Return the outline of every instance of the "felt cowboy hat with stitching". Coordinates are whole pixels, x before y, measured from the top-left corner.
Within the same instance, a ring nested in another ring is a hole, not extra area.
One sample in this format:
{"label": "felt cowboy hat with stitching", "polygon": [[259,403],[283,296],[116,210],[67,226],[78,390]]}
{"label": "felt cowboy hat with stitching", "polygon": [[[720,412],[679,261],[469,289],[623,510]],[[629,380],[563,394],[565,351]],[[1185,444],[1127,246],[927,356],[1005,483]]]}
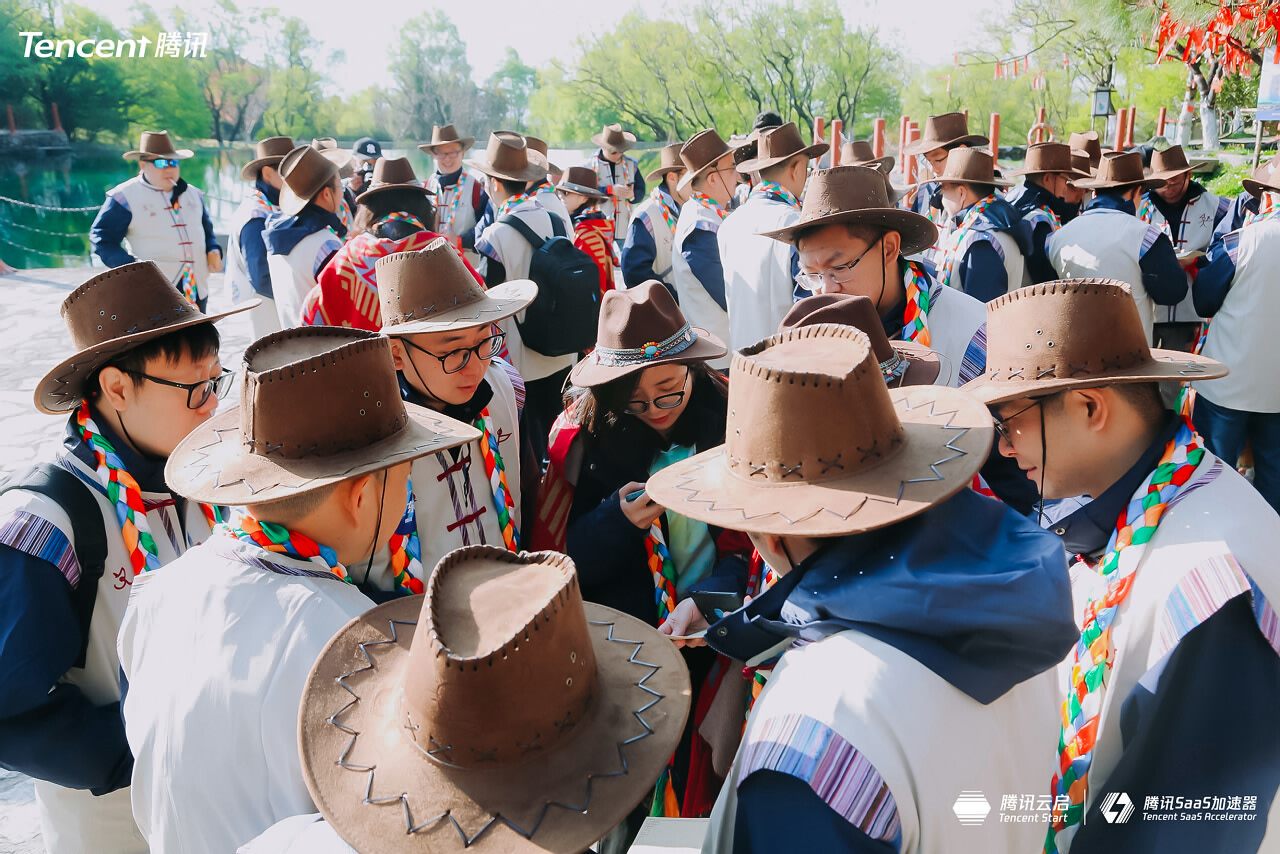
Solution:
{"label": "felt cowboy hat with stitching", "polygon": [[323,190],[332,185],[334,178],[339,176],[339,169],[331,160],[312,147],[303,145],[294,149],[282,159],[278,167],[282,180],[279,200],[281,211],[289,216],[295,216]]}
{"label": "felt cowboy hat with stitching", "polygon": [[472,545],[447,554],[430,575],[426,593],[382,604],[342,627],[317,658],[303,691],[298,732],[303,775],[315,804],[337,834],[364,852],[476,852],[480,854],[579,854],[619,824],[651,791],[679,740],[689,712],[691,683],[682,656],[670,640],[642,621],[605,606],[583,602],[573,560],[556,552],[513,553],[494,547]]}
{"label": "felt cowboy hat with stitching", "polygon": [[1023,168],[1006,172],[1007,175],[1021,175],[1061,173],[1077,177],[1087,178],[1091,176],[1091,172],[1077,168],[1070,148],[1067,144],[1054,142],[1043,142],[1031,145],[1028,149]]}
{"label": "felt cowboy hat with stitching", "polygon": [[549,161],[547,143],[542,139],[526,135],[524,138],[528,152],[529,159],[548,170],[548,173],[562,172],[562,169]]}
{"label": "felt cowboy hat with stitching", "polygon": [[243,180],[256,180],[259,170],[264,166],[277,167],[286,155],[295,148],[295,142],[289,137],[277,136],[263,139],[255,143],[255,157],[242,168],[241,175]]}
{"label": "felt cowboy hat with stitching", "polygon": [[142,131],[138,149],[125,152],[122,156],[125,160],[154,159],[158,158],[167,159],[187,159],[193,156],[193,151],[186,149],[174,149],[168,130],[156,132]]}
{"label": "felt cowboy hat with stitching", "polygon": [[354,174],[353,158],[350,152],[340,147],[334,138],[314,138],[309,146],[319,152],[338,167],[340,177],[345,180]]}
{"label": "felt cowboy hat with stitching", "polygon": [[878,170],[861,166],[841,166],[812,172],[802,204],[800,219],[790,226],[763,234],[774,239],[795,245],[797,236],[808,230],[836,223],[863,224],[897,232],[902,240],[901,255],[910,255],[928,248],[937,241],[937,227],[924,216],[894,206],[888,195],[888,187],[884,175]]}
{"label": "felt cowboy hat with stitching", "polygon": [[645,175],[645,182],[651,182],[657,181],[670,172],[684,171],[685,166],[679,154],[683,144],[679,142],[664,146],[660,153],[660,167]]}
{"label": "felt cowboy hat with stitching", "polygon": [[1147,177],[1144,172],[1141,153],[1134,150],[1125,152],[1107,152],[1102,157],[1094,177],[1077,179],[1072,182],[1075,187],[1083,189],[1099,189],[1138,186],[1145,190],[1159,188],[1166,183],[1165,178]]}
{"label": "felt cowboy hat with stitching", "polygon": [[382,158],[375,163],[369,188],[356,197],[357,203],[367,203],[369,199],[379,194],[393,190],[408,189],[427,195],[434,195],[433,191],[427,188],[417,179],[413,169],[407,158]]}
{"label": "felt cowboy hat with stitching", "polygon": [[1256,198],[1260,198],[1264,192],[1280,192],[1280,153],[1261,164],[1253,173],[1251,177],[1243,179],[1242,184],[1244,189]]}
{"label": "felt cowboy hat with stitching", "polygon": [[799,155],[805,155],[809,158],[819,157],[827,152],[830,147],[825,141],[806,146],[798,128],[795,123],[789,122],[779,127],[762,132],[757,142],[757,153],[755,158],[736,164],[737,171],[744,174],[760,171],[779,164]]}
{"label": "felt cowboy hat with stitching", "polygon": [[581,166],[573,166],[566,170],[562,175],[556,189],[578,194],[591,199],[601,200],[606,199],[607,195],[599,191],[596,184],[597,175],[593,169]]}
{"label": "felt cowboy hat with stitching", "polygon": [[335,327],[302,327],[279,331],[256,341],[245,351],[239,404],[204,423],[182,440],[166,462],[165,479],[175,493],[197,502],[234,506],[260,504],[291,497],[473,441],[481,434],[473,427],[402,399],[388,337],[360,330]]}
{"label": "felt cowboy hat with stitching", "polygon": [[841,165],[863,166],[876,169],[886,175],[891,172],[895,164],[895,158],[891,156],[875,157],[873,149],[870,143],[864,140],[854,140],[841,145]]}
{"label": "felt cowboy hat with stitching", "polygon": [[782,333],[788,329],[827,323],[851,326],[866,334],[889,387],[933,384],[939,375],[941,364],[938,353],[925,345],[903,340],[889,340],[873,301],[867,296],[844,294],[816,294],[797,301],[780,323],[778,332]]}
{"label": "felt cowboy hat with stitching", "polygon": [[606,291],[601,303],[595,349],[575,365],[570,375],[572,384],[582,388],[594,387],[654,365],[706,361],[723,357],[728,350],[723,342],[705,330],[689,325],[666,286],[655,280],[649,280],[634,288]]}
{"label": "felt cowboy hat with stitching", "polygon": [[1013,185],[1012,181],[996,175],[993,156],[989,151],[979,148],[963,148],[950,152],[943,172],[936,180],[943,184],[954,183],[983,186],[1009,187]]}
{"label": "felt cowboy hat with stitching", "polygon": [[1096,131],[1091,130],[1084,132],[1072,132],[1067,143],[1071,149],[1085,152],[1089,159],[1091,169],[1097,169],[1102,156],[1102,149],[1100,139]]}
{"label": "felt cowboy hat with stitching", "polygon": [[475,137],[460,137],[454,125],[449,124],[442,126],[433,126],[431,142],[417,145],[420,150],[434,155],[436,148],[443,145],[457,143],[463,152],[467,151],[475,144]]}
{"label": "felt cowboy hat with stitching", "polygon": [[705,129],[691,137],[681,148],[681,159],[687,171],[678,184],[682,190],[690,186],[692,182],[717,167],[725,157],[734,154],[736,148],[726,143],[714,129]]}
{"label": "felt cowboy hat with stitching", "polygon": [[650,478],[645,487],[653,501],[685,517],[736,531],[810,537],[834,537],[877,529],[909,518],[967,488],[989,454],[993,433],[992,419],[982,403],[956,389],[935,385],[888,389],[866,334],[846,325],[823,324],[788,330],[735,353],[731,366],[725,444],[664,468]]}
{"label": "felt cowboy hat with stitching", "polygon": [[1189,173],[1193,170],[1194,166],[1188,162],[1184,151],[1181,145],[1173,145],[1163,151],[1157,150],[1152,153],[1150,177],[1168,180],[1180,175]]}
{"label": "felt cowboy hat with stitching", "polygon": [[903,150],[905,155],[912,156],[924,154],[939,148],[947,148],[959,146],[985,146],[990,142],[986,136],[968,133],[968,120],[963,112],[952,112],[927,118],[921,139],[906,143]]}
{"label": "felt cowboy hat with stitching", "polygon": [[177,290],[152,261],[138,261],[100,272],[80,285],[62,301],[61,314],[70,334],[75,354],[48,372],[35,386],[35,406],[43,413],[56,414],[77,408],[85,394],[84,384],[99,369],[118,356],[155,338],[198,324],[210,323],[257,306],[262,300],[255,298],[218,314],[204,315]]}
{"label": "felt cowboy hat with stitching", "polygon": [[529,280],[512,280],[488,289],[481,286],[450,243],[443,238],[437,238],[421,250],[393,253],[378,259],[375,266],[383,327],[381,333],[391,336],[456,330],[488,325],[516,314],[528,306],[536,297],[537,285]]}
{"label": "felt cowboy hat with stitching", "polygon": [[633,147],[637,140],[633,133],[624,131],[620,124],[615,123],[603,126],[601,133],[591,137],[591,141],[602,148],[612,151],[624,151]]}
{"label": "felt cowboy hat with stitching", "polygon": [[1149,348],[1130,288],[1125,283],[1104,279],[1068,279],[1025,287],[997,298],[987,304],[987,364],[985,372],[961,388],[989,405],[1026,397],[1039,396],[1070,389],[1139,382],[1177,382],[1220,378],[1229,372],[1223,364],[1195,354]]}
{"label": "felt cowboy hat with stitching", "polygon": [[524,137],[517,133],[506,131],[498,131],[490,134],[483,159],[468,159],[464,161],[466,165],[476,169],[488,176],[503,180],[522,182],[542,181],[547,175],[547,167],[531,160]]}

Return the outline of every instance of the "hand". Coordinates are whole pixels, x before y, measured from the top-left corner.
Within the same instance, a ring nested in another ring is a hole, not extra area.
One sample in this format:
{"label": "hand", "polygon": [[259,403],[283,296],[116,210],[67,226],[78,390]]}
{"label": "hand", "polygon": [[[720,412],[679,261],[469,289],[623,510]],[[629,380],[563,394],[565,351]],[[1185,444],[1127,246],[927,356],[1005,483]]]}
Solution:
{"label": "hand", "polygon": [[[668,617],[658,628],[659,632],[666,635],[681,636],[693,634],[708,629],[708,624],[692,598],[686,598],[680,601]],[[682,639],[678,637],[672,640],[678,647],[691,646],[707,646],[705,638],[696,638]]]}
{"label": "hand", "polygon": [[210,273],[217,273],[223,271],[223,262],[221,253],[215,250],[207,251],[207,268]]}
{"label": "hand", "polygon": [[652,501],[646,493],[637,496],[634,501],[627,501],[627,495],[644,489],[645,483],[632,482],[625,485],[618,493],[622,512],[631,523],[642,530],[646,530],[665,512],[665,508]]}
{"label": "hand", "polygon": [[634,188],[630,185],[617,185],[615,188],[615,196],[625,201],[629,202],[634,199]]}

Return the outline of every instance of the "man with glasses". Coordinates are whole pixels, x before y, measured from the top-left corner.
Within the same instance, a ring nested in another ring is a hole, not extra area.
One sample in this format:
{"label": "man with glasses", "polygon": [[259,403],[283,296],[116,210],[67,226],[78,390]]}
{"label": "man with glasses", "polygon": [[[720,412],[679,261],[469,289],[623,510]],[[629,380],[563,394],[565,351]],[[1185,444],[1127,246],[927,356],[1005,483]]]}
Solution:
{"label": "man with glasses", "polygon": [[222,271],[222,250],[215,237],[212,223],[204,203],[202,191],[188,184],[180,175],[180,162],[194,155],[187,149],[175,150],[167,131],[142,133],[139,148],[125,153],[123,159],[139,161],[139,174],[110,190],[91,227],[90,236],[94,252],[108,267],[117,267],[139,260],[154,260],[175,287],[203,311],[207,306],[209,273]]}
{"label": "man with glasses", "polygon": [[6,687],[0,694],[0,765],[33,776],[45,848],[52,854],[145,854],[147,847],[134,825],[128,788],[133,761],[121,717],[116,635],[134,583],[145,573],[163,567],[208,536],[219,509],[176,499],[164,476],[165,461],[184,436],[213,416],[234,375],[222,368],[215,322],[231,312],[207,317],[174,291],[167,275],[153,262],[134,262],[94,276],[70,294],[61,307],[76,351],[37,384],[35,403],[41,412],[68,415],[57,455],[11,483],[0,496],[0,668]]}
{"label": "man with glasses", "polygon": [[[518,312],[531,302],[537,289],[531,281],[512,281],[483,290],[450,245],[440,238],[421,251],[396,253],[377,260],[382,332],[389,337],[403,399],[475,426],[482,434],[470,443],[420,458],[413,464],[408,508],[400,530],[417,535],[419,570],[430,571],[441,557],[460,546],[487,544],[515,551],[520,549],[522,446],[518,419],[526,388],[519,374],[498,355],[506,338],[495,323]],[[396,567],[377,561],[370,580],[383,589],[393,590]]]}
{"label": "man with glasses", "polygon": [[489,198],[485,190],[483,177],[464,167],[463,158],[475,141],[475,137],[460,137],[454,125],[433,126],[432,142],[421,144],[417,147],[434,158],[435,170],[426,181],[427,188],[435,194],[436,220],[432,230],[452,240],[457,247],[467,252],[467,260],[476,267],[483,260],[474,250],[476,226],[489,205]]}

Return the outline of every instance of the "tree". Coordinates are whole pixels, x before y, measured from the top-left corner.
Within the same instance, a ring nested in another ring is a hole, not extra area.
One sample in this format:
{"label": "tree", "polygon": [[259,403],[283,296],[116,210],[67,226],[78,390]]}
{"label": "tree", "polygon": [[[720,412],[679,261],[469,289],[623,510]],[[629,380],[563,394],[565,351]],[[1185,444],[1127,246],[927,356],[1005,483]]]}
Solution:
{"label": "tree", "polygon": [[[297,17],[282,17],[272,11],[265,22],[269,33],[267,59],[268,78],[267,105],[262,117],[264,131],[270,135],[282,135],[297,138],[328,135],[330,128],[322,126],[321,113],[324,104],[323,85],[327,77],[318,70],[320,42],[311,33],[304,20]],[[325,67],[340,61],[342,54],[334,51],[323,60]],[[273,57],[282,57],[284,62],[277,62]]]}
{"label": "tree", "polygon": [[486,82],[486,87],[501,107],[500,120],[505,128],[519,131],[524,130],[527,122],[530,97],[537,83],[537,73],[534,68],[523,63],[517,51],[507,46],[503,63]]}
{"label": "tree", "polygon": [[[133,137],[140,130],[166,129],[179,139],[196,139],[209,137],[211,128],[210,113],[205,101],[201,78],[201,59],[192,57],[149,57],[144,60],[127,60],[120,66],[127,97],[127,115],[130,127],[128,136]],[[156,33],[169,30],[150,6],[136,7],[140,17],[131,31],[131,37],[155,39]]]}
{"label": "tree", "polygon": [[429,139],[433,125],[458,124],[470,135],[478,136],[492,128],[495,105],[474,83],[466,56],[466,48],[455,26],[445,14],[437,10],[411,18],[401,28],[400,39],[391,53],[390,70],[395,86],[391,98],[397,117],[396,133],[403,138]]}
{"label": "tree", "polygon": [[221,145],[248,137],[260,119],[267,105],[268,74],[265,68],[253,64],[243,57],[254,40],[252,33],[265,31],[266,19],[254,13],[241,12],[233,0],[216,0],[204,16],[189,15],[179,11],[174,13],[180,26],[209,34],[209,45],[204,58],[193,63],[208,115],[209,135]]}

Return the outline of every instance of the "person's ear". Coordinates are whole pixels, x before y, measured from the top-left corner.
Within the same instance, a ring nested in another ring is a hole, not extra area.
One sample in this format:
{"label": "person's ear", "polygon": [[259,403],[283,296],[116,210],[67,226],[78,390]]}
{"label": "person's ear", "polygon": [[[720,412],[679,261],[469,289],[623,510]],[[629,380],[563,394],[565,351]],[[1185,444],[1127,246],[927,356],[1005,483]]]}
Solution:
{"label": "person's ear", "polygon": [[391,337],[390,342],[392,353],[394,366],[397,371],[403,371],[407,368],[408,357],[403,343],[398,337]]}
{"label": "person's ear", "polygon": [[882,241],[883,251],[886,265],[890,265],[898,257],[901,247],[901,237],[899,233],[895,231],[890,231],[883,234]]}
{"label": "person's ear", "polygon": [[1109,389],[1096,388],[1077,389],[1067,395],[1075,398],[1081,410],[1084,417],[1086,429],[1097,431],[1103,429],[1108,425],[1110,418],[1111,402]]}
{"label": "person's ear", "polygon": [[369,502],[375,502],[378,498],[373,495],[374,473],[369,473],[341,482],[335,490],[335,498],[341,519],[348,524],[353,531],[359,527],[362,515]]}
{"label": "person's ear", "polygon": [[118,368],[109,366],[102,369],[99,373],[98,381],[101,392],[102,399],[114,409],[119,412],[126,411],[133,397],[133,385],[130,377]]}

